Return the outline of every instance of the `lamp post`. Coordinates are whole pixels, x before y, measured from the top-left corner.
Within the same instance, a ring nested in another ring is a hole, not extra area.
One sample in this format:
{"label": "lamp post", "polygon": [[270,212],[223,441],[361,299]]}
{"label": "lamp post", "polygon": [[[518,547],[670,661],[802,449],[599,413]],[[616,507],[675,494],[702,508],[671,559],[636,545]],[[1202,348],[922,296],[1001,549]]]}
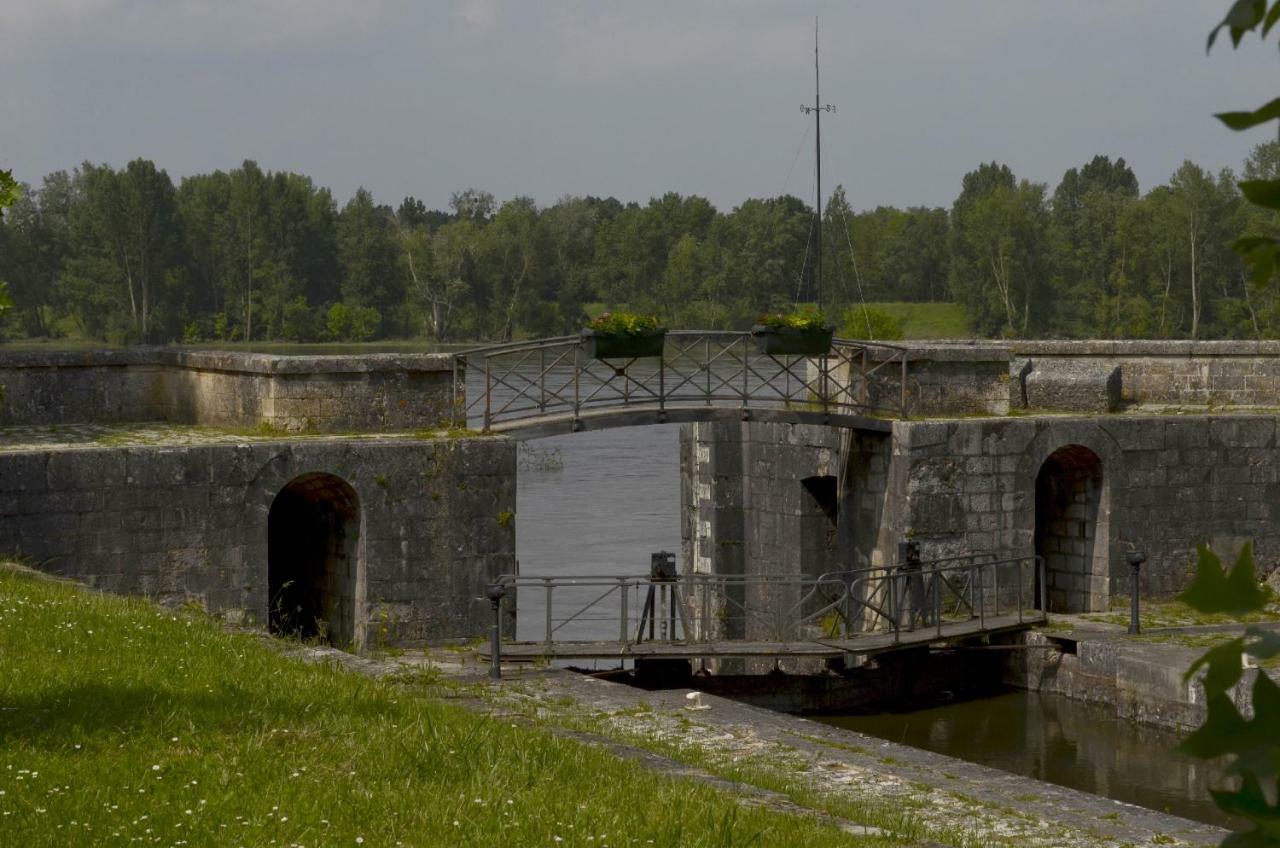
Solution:
{"label": "lamp post", "polygon": [[500,583],[493,583],[486,588],[486,596],[490,602],[493,615],[493,622],[491,626],[491,646],[490,651],[491,661],[489,673],[490,678],[496,680],[501,678],[501,603],[507,592],[506,587]]}
{"label": "lamp post", "polygon": [[1131,570],[1131,598],[1130,621],[1128,633],[1132,635],[1140,634],[1139,583],[1140,568],[1147,558],[1144,552],[1135,550],[1128,553],[1126,558]]}

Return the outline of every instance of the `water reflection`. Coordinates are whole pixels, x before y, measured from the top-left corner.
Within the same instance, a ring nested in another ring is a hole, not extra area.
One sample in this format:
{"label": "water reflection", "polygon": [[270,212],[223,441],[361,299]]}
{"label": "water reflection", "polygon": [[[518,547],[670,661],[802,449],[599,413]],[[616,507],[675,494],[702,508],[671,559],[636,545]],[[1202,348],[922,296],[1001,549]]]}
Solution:
{"label": "water reflection", "polygon": [[1137,725],[1118,719],[1110,710],[1053,695],[1019,692],[906,713],[817,717],[819,721],[896,742],[1196,820],[1228,827],[1233,823],[1214,806],[1207,789],[1220,782],[1221,766],[1187,758],[1173,751],[1180,737],[1171,731]]}

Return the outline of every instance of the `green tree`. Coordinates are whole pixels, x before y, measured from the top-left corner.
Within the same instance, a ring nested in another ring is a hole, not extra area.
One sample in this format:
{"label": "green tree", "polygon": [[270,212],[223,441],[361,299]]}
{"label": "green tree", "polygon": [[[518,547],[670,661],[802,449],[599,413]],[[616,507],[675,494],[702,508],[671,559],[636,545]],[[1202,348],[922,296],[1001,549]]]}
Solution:
{"label": "green tree", "polygon": [[990,163],[965,176],[961,195],[953,207],[951,237],[951,287],[956,299],[965,305],[973,326],[983,333],[1023,337],[1038,331],[1048,321],[1045,279],[1048,215],[1045,200],[1045,186],[1024,181],[1015,184],[1013,174],[1006,167]]}
{"label": "green tree", "polygon": [[343,273],[340,290],[343,303],[351,307],[365,307],[377,310],[381,316],[379,334],[384,334],[400,328],[399,316],[405,303],[406,288],[399,261],[393,217],[389,209],[377,207],[368,191],[361,188],[342,210],[337,220],[337,241],[339,258]]}
{"label": "green tree", "polygon": [[1121,325],[1129,260],[1128,245],[1120,236],[1127,231],[1120,223],[1139,200],[1137,179],[1121,157],[1113,163],[1107,156],[1096,156],[1081,169],[1070,168],[1053,194],[1050,238],[1052,254],[1053,282],[1058,306],[1053,325],[1054,331],[1071,336],[1098,335],[1111,337],[1126,335]]}
{"label": "green tree", "polygon": [[[4,211],[16,202],[20,194],[19,187],[10,170],[0,170],[0,222],[3,222]],[[12,306],[13,302],[7,290],[7,284],[0,279],[0,317]]]}
{"label": "green tree", "polygon": [[[175,190],[166,172],[147,160],[136,159],[118,172],[106,165],[98,167],[85,163],[79,174],[86,200],[73,209],[74,256],[67,264],[84,308],[85,326],[108,331],[123,339],[153,343],[172,329],[157,325],[156,316],[165,316],[169,298],[181,278],[181,237]],[[104,315],[88,317],[88,310],[105,309]]]}

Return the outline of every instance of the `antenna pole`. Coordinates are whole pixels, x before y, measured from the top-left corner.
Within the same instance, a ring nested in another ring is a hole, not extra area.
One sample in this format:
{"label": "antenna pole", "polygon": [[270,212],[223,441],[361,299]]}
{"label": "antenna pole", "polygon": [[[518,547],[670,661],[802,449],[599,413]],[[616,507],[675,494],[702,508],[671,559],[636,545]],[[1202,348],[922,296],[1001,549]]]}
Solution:
{"label": "antenna pole", "polygon": [[815,142],[816,180],[815,213],[817,217],[815,252],[815,283],[817,306],[820,311],[823,305],[822,272],[822,233],[823,223],[821,169],[821,135],[820,116],[822,112],[835,112],[835,105],[822,105],[820,95],[819,49],[818,34],[818,18],[815,17],[815,98],[813,107],[802,105],[800,110],[806,114],[812,113],[815,118]]}

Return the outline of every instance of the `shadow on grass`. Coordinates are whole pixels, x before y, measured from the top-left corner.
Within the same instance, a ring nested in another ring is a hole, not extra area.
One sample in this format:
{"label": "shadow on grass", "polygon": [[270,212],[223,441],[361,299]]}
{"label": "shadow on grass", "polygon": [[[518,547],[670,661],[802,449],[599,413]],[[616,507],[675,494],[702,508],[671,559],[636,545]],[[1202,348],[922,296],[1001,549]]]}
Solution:
{"label": "shadow on grass", "polygon": [[84,683],[45,691],[18,699],[0,690],[0,748],[17,743],[56,749],[97,735],[133,735],[141,738],[148,732],[167,732],[176,726],[199,728],[200,732],[227,733],[269,725],[273,727],[325,726],[337,723],[361,725],[403,715],[403,710],[375,696],[353,698],[344,693],[328,701],[319,689],[308,699],[284,693],[266,695],[240,686],[223,686],[211,693],[102,683]]}

